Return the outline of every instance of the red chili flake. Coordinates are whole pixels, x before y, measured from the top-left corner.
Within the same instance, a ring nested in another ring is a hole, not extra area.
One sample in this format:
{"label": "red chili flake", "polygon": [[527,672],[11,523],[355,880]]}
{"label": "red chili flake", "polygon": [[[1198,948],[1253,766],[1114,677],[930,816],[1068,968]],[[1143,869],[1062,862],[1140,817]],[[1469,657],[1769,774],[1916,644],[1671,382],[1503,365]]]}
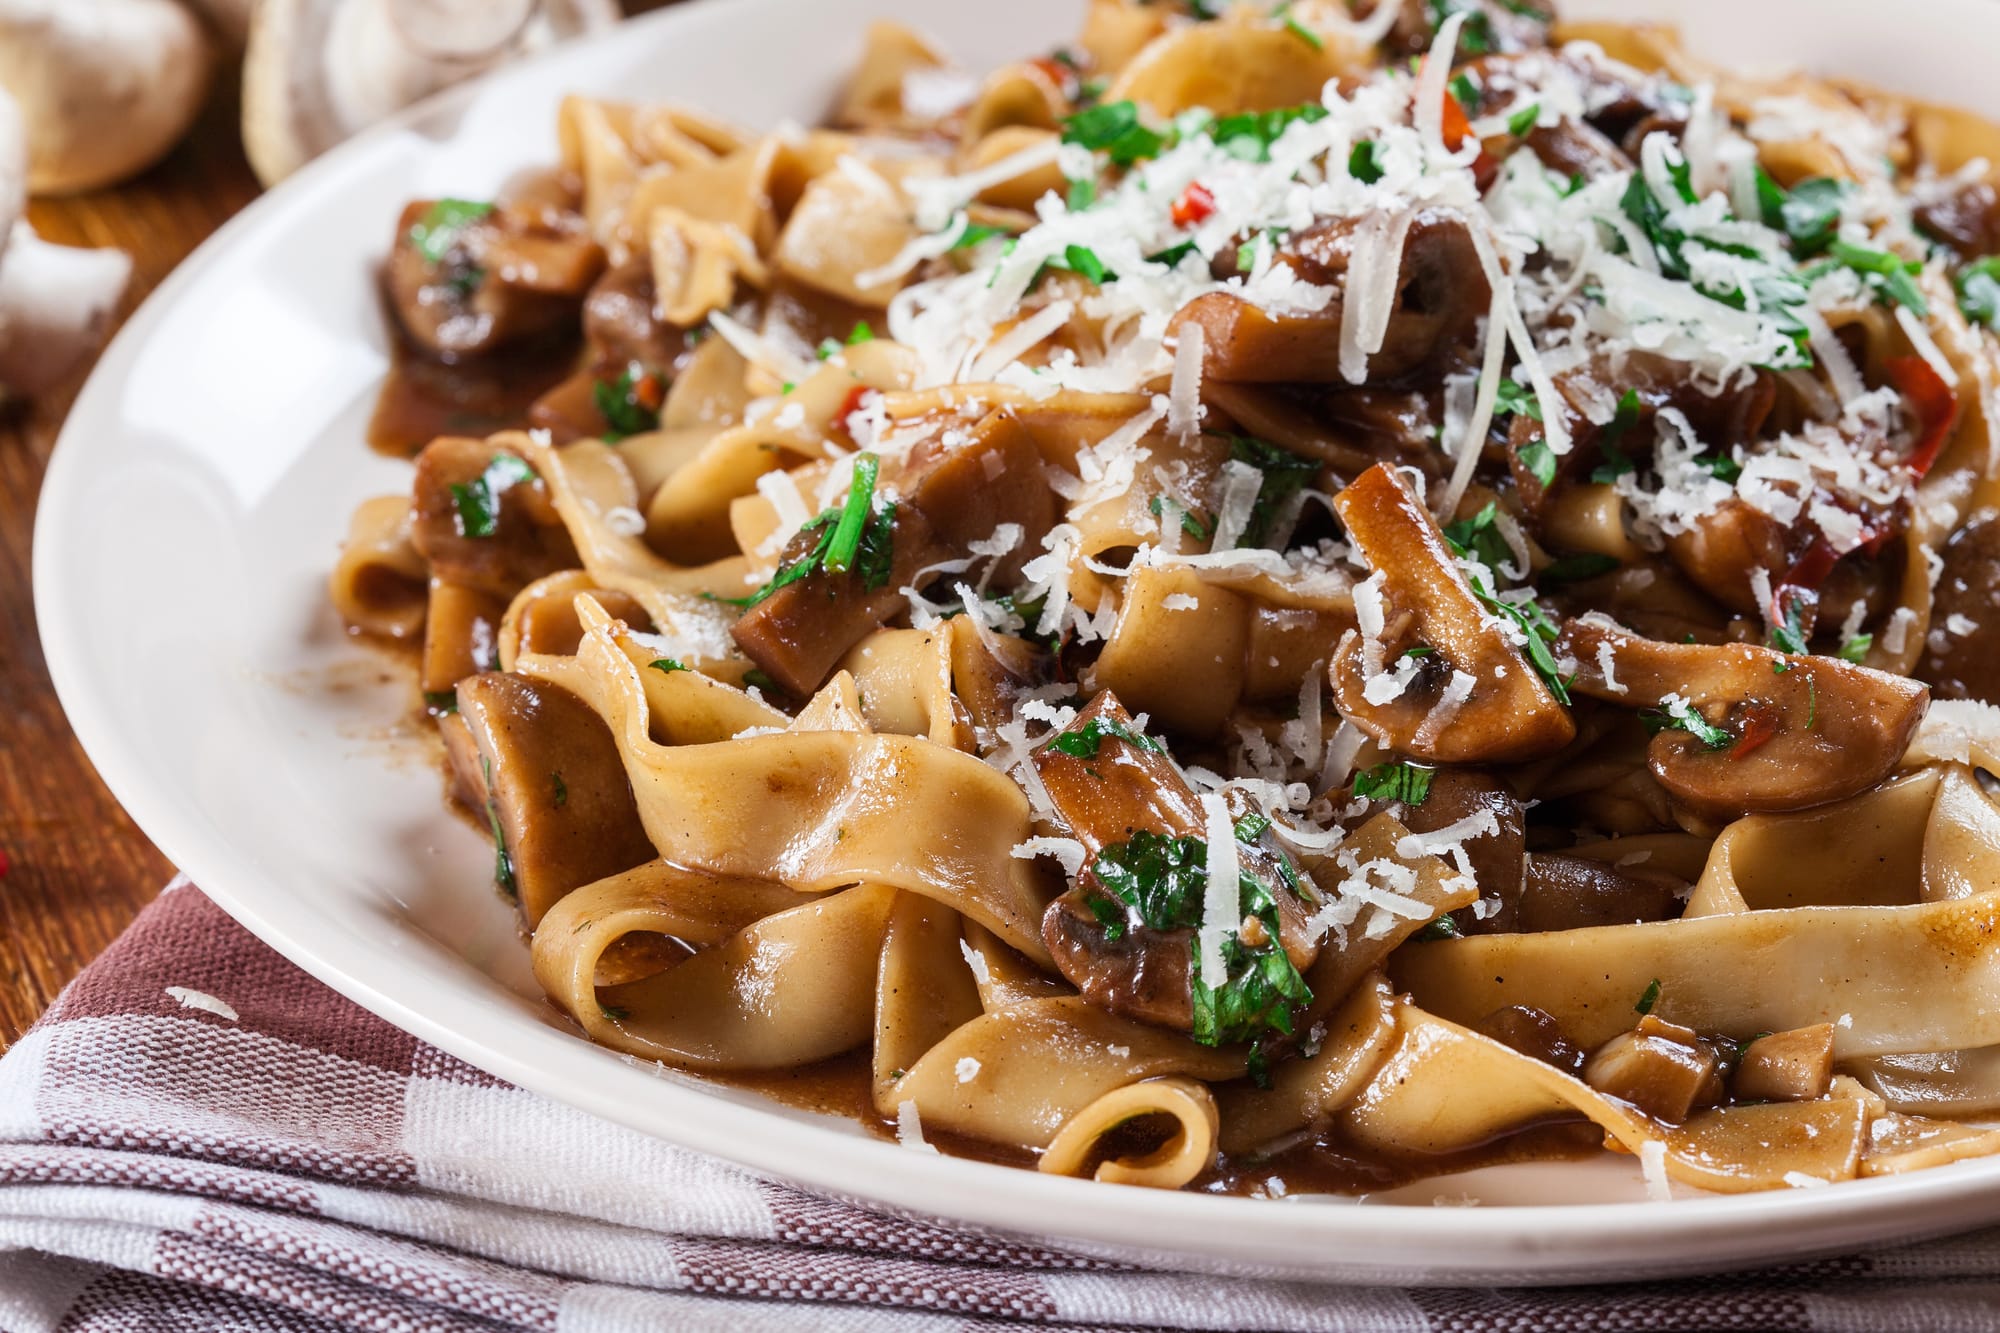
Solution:
{"label": "red chili flake", "polygon": [[9,872],[11,868],[11,861],[4,849],[0,849],[0,878],[4,878]]}
{"label": "red chili flake", "polygon": [[[1455,152],[1474,137],[1468,114],[1455,95],[1448,88],[1443,95],[1441,129],[1441,138],[1447,148]],[[1499,163],[1482,147],[1472,166],[1476,187],[1483,192],[1497,176]]]}
{"label": "red chili flake", "polygon": [[1956,395],[1925,358],[1915,355],[1889,358],[1884,365],[1889,382],[1907,402],[1919,422],[1918,440],[1904,463],[1914,479],[1921,480],[1935,464],[1956,417],[1958,404]]}
{"label": "red chili flake", "polygon": [[631,390],[633,401],[649,412],[657,412],[663,404],[666,392],[664,382],[657,373],[647,372],[635,378]]}
{"label": "red chili flake", "polygon": [[1212,193],[1197,180],[1190,183],[1172,207],[1171,218],[1174,226],[1186,228],[1197,224],[1214,214],[1216,206]]}
{"label": "red chili flake", "polygon": [[1079,81],[1074,67],[1052,57],[1043,56],[1031,59],[1027,62],[1045,75],[1060,91],[1066,100],[1075,101],[1079,91]]}
{"label": "red chili flake", "polygon": [[1825,538],[1816,538],[1812,544],[1799,556],[1780,582],[1779,590],[1774,599],[1782,607],[1785,592],[1790,589],[1817,590],[1840,558]]}
{"label": "red chili flake", "polygon": [[847,422],[850,415],[859,409],[864,396],[871,391],[868,385],[857,384],[851,387],[832,421],[833,427],[852,440],[852,434],[848,427]]}
{"label": "red chili flake", "polygon": [[1732,759],[1741,759],[1774,738],[1779,733],[1781,718],[1778,709],[1761,701],[1746,706],[1738,740],[1729,753]]}

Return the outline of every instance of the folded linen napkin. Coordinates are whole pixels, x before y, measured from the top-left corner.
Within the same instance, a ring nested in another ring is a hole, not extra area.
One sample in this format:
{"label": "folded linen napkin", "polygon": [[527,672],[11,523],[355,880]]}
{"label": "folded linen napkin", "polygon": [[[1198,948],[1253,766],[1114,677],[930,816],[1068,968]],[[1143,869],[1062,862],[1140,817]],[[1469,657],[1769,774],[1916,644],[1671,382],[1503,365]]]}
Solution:
{"label": "folded linen napkin", "polygon": [[1407,1333],[1467,1329],[2000,1329],[2000,1232],[1750,1275],[1679,1283],[1520,1291],[1358,1289],[1148,1271],[892,1218],[812,1196],[599,1120],[500,1082],[412,1038],[326,989],[253,938],[190,885],[177,881],[0,1062],[0,1328],[10,1333],[178,1333],[182,1330],[645,1330],[665,1328],[930,1330],[1016,1327],[1324,1330]]}

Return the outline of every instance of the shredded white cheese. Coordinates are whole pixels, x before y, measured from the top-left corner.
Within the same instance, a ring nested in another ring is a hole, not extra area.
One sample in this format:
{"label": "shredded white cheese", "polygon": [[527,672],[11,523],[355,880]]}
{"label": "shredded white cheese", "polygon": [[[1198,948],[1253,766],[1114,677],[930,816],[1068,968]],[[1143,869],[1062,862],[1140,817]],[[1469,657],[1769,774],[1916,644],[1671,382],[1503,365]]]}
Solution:
{"label": "shredded white cheese", "polygon": [[237,1011],[227,1003],[207,993],[190,988],[175,986],[165,987],[164,993],[178,1002],[182,1007],[200,1010],[214,1014],[233,1022],[239,1019]]}

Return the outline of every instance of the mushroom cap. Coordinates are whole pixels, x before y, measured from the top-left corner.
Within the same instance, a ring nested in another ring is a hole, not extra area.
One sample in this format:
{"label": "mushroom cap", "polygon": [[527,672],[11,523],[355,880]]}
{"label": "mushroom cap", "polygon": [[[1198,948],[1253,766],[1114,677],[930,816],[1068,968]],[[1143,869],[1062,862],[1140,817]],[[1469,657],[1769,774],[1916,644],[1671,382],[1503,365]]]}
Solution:
{"label": "mushroom cap", "polygon": [[91,189],[127,178],[157,160],[181,138],[204,102],[213,62],[210,43],[199,21],[175,0],[0,0],[0,82],[18,101],[29,141],[27,185],[34,193],[61,194]]}
{"label": "mushroom cap", "polygon": [[611,25],[620,18],[615,0],[258,0],[252,18],[244,64],[243,135],[252,168],[268,187],[363,128],[435,92],[561,40]]}

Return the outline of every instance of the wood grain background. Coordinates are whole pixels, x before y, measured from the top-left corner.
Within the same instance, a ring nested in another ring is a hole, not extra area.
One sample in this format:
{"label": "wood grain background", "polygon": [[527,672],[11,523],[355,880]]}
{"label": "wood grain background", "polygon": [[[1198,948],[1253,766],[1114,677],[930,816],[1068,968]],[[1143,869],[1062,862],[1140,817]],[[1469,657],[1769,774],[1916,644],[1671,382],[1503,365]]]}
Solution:
{"label": "wood grain background", "polygon": [[[172,868],[113,800],[78,745],[57,703],[41,652],[31,596],[30,553],[33,515],[53,442],[85,373],[80,371],[70,384],[37,402],[0,405],[0,859],[0,1051],[20,1036],[69,979],[115,937],[171,876]],[[123,309],[128,313],[197,245],[260,192],[239,145],[234,77],[225,73],[194,131],[172,154],[142,176],[113,189],[30,203],[29,218],[41,235],[60,244],[120,247],[133,255],[135,272]],[[657,8],[672,0],[624,0],[627,13]]]}

